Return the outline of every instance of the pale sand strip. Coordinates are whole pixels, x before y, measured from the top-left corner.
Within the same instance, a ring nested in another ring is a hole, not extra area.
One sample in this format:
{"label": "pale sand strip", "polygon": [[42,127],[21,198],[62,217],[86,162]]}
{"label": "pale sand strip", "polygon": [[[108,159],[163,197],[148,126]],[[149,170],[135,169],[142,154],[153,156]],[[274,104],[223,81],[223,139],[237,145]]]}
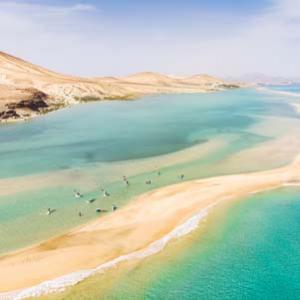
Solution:
{"label": "pale sand strip", "polygon": [[[170,186],[142,195],[138,199],[122,209],[60,237],[54,238],[37,246],[3,257],[0,261],[0,292],[12,291],[34,286],[47,280],[54,279],[69,273],[90,269],[114,260],[121,256],[145,249],[155,241],[162,240],[177,227],[186,222],[197,213],[201,212],[217,202],[243,198],[254,192],[277,188],[289,183],[296,183],[300,181],[300,155],[293,163],[286,167],[269,171],[218,177],[188,182]],[[0,299],[4,299],[4,294],[0,295]]]}
{"label": "pale sand strip", "polygon": [[292,103],[292,105],[299,114],[300,112],[300,103]]}
{"label": "pale sand strip", "polygon": [[128,176],[134,176],[143,173],[157,170],[159,165],[160,169],[176,164],[185,163],[194,159],[200,159],[213,152],[226,146],[230,141],[234,140],[234,134],[230,137],[221,136],[215,139],[202,143],[171,153],[148,158],[137,159],[133,160],[104,163],[97,163],[94,167],[87,168],[64,170],[18,177],[0,179],[0,197],[5,196],[9,196],[18,193],[24,193],[36,190],[38,186],[39,189],[47,188],[64,187],[69,186],[71,191],[75,187],[83,192],[92,190],[97,188],[104,174],[108,177],[107,181],[111,182],[121,180],[120,174],[125,174]]}
{"label": "pale sand strip", "polygon": [[300,93],[296,92],[285,91],[275,90],[270,89],[265,87],[256,87],[256,89],[257,91],[269,94],[283,95],[284,96],[295,97],[299,98],[300,97]]}

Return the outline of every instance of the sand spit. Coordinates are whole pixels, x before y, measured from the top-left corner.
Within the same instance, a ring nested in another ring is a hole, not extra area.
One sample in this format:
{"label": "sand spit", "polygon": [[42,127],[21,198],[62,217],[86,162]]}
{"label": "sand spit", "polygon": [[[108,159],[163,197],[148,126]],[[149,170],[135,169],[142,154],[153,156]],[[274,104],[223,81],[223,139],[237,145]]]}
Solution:
{"label": "sand spit", "polygon": [[[113,213],[69,233],[52,239],[30,248],[0,258],[0,291],[4,292],[21,290],[32,287],[29,294],[19,292],[11,294],[0,294],[0,299],[19,299],[29,296],[40,295],[54,290],[53,283],[57,284],[61,278],[66,278],[67,274],[82,274],[120,262],[126,257],[131,259],[136,257],[131,253],[146,253],[154,254],[150,250],[155,242],[165,240],[171,233],[172,238],[177,238],[176,229],[180,228],[198,214],[198,223],[207,213],[209,208],[215,205],[233,199],[242,199],[252,193],[281,187],[287,184],[297,184],[300,180],[300,155],[293,163],[285,167],[268,171],[217,177],[187,182],[170,186],[156,190],[140,196],[134,201],[125,207]],[[63,286],[59,285],[57,290],[61,290]],[[83,276],[80,280],[87,277]]]}

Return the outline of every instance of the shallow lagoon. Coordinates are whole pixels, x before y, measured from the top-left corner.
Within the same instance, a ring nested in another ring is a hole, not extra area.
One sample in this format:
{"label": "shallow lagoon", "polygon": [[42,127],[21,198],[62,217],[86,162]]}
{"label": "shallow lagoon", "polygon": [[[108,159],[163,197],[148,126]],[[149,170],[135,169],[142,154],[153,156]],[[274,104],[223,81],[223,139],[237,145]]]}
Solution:
{"label": "shallow lagoon", "polygon": [[[127,103],[122,101],[84,104],[46,115],[27,123],[2,126],[0,130],[0,161],[1,193],[7,188],[8,192],[0,195],[0,254],[38,242],[51,236],[59,234],[99,216],[94,212],[98,206],[109,211],[112,205],[122,206],[139,194],[155,188],[178,182],[180,174],[185,174],[185,180],[230,173],[256,170],[287,163],[278,161],[270,163],[266,162],[256,164],[247,157],[237,164],[232,163],[232,158],[236,154],[271,141],[284,133],[277,122],[283,118],[297,122],[299,118],[286,99],[272,95],[263,94],[253,90],[235,90],[221,93],[188,95],[167,95],[148,97]],[[85,194],[80,200],[73,197],[73,189],[78,189]],[[100,188],[107,188],[112,195],[108,198],[103,198]],[[126,187],[122,179],[123,174],[129,176],[130,186]],[[47,208],[57,209],[53,216],[46,216]],[[266,121],[268,130],[256,130]],[[87,204],[86,200],[97,198],[93,204]],[[150,186],[144,184],[149,178],[154,183]],[[79,217],[78,212],[82,212],[83,216]],[[158,169],[162,173],[158,177]],[[7,179],[10,183],[8,189]]]}

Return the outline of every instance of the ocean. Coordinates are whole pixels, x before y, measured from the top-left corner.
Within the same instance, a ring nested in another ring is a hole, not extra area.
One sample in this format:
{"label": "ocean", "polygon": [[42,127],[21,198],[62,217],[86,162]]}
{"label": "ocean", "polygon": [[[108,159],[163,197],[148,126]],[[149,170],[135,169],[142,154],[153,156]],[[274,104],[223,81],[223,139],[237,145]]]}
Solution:
{"label": "ocean", "polygon": [[159,254],[152,256],[140,261],[124,264],[104,274],[96,275],[61,294],[53,295],[45,299],[106,299],[122,300],[137,299],[300,299],[300,285],[299,281],[300,271],[300,241],[299,237],[300,223],[300,203],[299,198],[300,188],[289,188],[258,194],[218,209],[211,214],[199,227],[196,231],[185,237],[170,243],[168,247]]}

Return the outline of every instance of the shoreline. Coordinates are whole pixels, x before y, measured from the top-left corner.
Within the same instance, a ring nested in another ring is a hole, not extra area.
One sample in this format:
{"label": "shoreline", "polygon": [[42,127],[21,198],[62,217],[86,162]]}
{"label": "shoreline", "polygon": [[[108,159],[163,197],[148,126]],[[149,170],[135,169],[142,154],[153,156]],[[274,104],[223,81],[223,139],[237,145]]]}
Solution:
{"label": "shoreline", "polygon": [[70,103],[64,99],[64,103],[56,107],[52,107],[47,111],[31,111],[29,115],[17,117],[12,117],[4,119],[0,118],[0,126],[16,124],[25,122],[29,122],[45,115],[64,109],[72,108],[73,106],[78,105],[85,104],[93,102],[130,101],[137,101],[144,97],[156,96],[160,95],[185,94],[198,94],[215,93],[220,92],[229,91],[233,89],[238,89],[243,88],[242,86],[230,87],[229,83],[227,88],[225,83],[225,86],[221,88],[216,87],[215,89],[201,87],[193,89],[189,89],[184,87],[180,89],[176,87],[173,89],[162,91],[160,90],[140,93],[138,92],[133,94],[129,97],[125,96],[124,97],[120,96],[112,97],[108,96],[103,98],[99,98],[91,100],[82,100],[74,101]]}
{"label": "shoreline", "polygon": [[[177,228],[182,226],[197,214],[201,214],[215,203],[225,202],[234,199],[241,199],[254,192],[261,192],[266,190],[278,188],[287,184],[299,184],[300,158],[299,155],[294,162],[288,166],[272,170],[245,174],[222,176],[182,183],[169,186],[144,194],[128,205],[112,214],[99,219],[72,231],[67,234],[49,240],[36,246],[13,253],[0,259],[0,267],[2,271],[0,275],[0,299],[12,299],[17,293],[25,297],[33,296],[39,291],[37,296],[47,293],[50,285],[49,280],[54,280],[53,284],[57,291],[62,291],[63,287],[58,285],[58,278],[67,274],[73,273],[80,274],[82,270],[88,271],[109,264],[113,261],[122,262],[121,257],[144,251],[155,242],[163,240]],[[40,283],[45,282],[42,289],[37,287]],[[33,287],[26,290],[26,296],[24,288]],[[146,237],[144,231],[148,232]],[[200,222],[201,217],[196,225]]]}
{"label": "shoreline", "polygon": [[200,93],[221,91],[239,88],[244,86],[243,84],[231,82],[205,74],[200,74],[181,76],[167,75],[148,71],[119,77],[105,76],[107,77],[83,77],[59,73],[31,63],[15,56],[0,51],[0,123],[11,123],[33,118],[37,115],[43,114],[53,110],[58,110],[63,107],[85,102],[107,100],[119,100],[124,101],[138,98],[146,95],[180,93]]}
{"label": "shoreline", "polygon": [[280,95],[292,97],[300,98],[300,93],[294,92],[284,91],[278,90],[274,90],[267,88],[269,87],[263,87],[259,86],[255,88],[258,91],[269,94]]}
{"label": "shoreline", "polygon": [[174,239],[179,238],[188,234],[197,229],[199,223],[205,219],[212,208],[217,205],[219,201],[216,202],[201,210],[184,223],[178,226],[165,236],[158,240],[153,242],[147,247],[144,249],[129,253],[130,254],[119,256],[112,260],[98,266],[93,269],[83,270],[65,275],[55,279],[44,282],[34,287],[13,292],[3,293],[0,297],[4,297],[4,299],[14,299],[14,297],[18,297],[18,299],[24,299],[32,297],[39,297],[49,295],[47,294],[62,292],[67,288],[77,284],[91,276],[102,273],[115,267],[124,262],[142,259],[160,252]]}

